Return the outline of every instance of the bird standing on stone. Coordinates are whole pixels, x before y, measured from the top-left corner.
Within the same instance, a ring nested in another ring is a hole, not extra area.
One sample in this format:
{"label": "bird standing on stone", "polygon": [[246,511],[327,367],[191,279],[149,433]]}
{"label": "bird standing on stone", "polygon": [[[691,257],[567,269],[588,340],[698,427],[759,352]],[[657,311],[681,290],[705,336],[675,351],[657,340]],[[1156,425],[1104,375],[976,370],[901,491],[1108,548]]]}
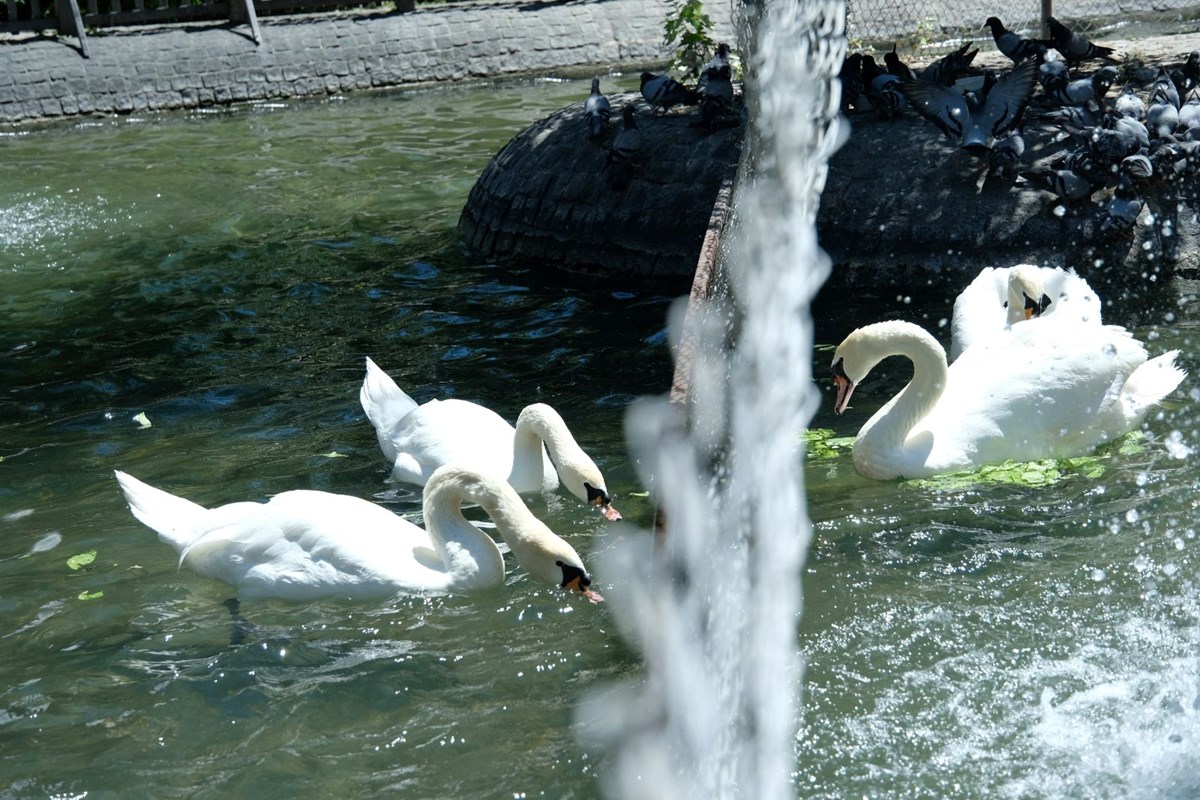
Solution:
{"label": "bird standing on stone", "polygon": [[1090,198],[1100,188],[1072,169],[1048,169],[1040,168],[1022,172],[1018,177],[1022,182],[1055,194],[1069,205]]}
{"label": "bird standing on stone", "polygon": [[603,134],[608,124],[611,114],[611,106],[608,99],[600,91],[599,78],[592,78],[590,94],[584,103],[584,114],[589,130],[589,134],[592,139],[599,139]]}
{"label": "bird standing on stone", "polygon": [[624,189],[629,185],[642,145],[642,134],[637,128],[633,104],[626,104],[623,109],[623,126],[614,137],[605,164],[605,168],[612,168],[609,179],[610,187],[617,189]]}
{"label": "bird standing on stone", "polygon": [[1105,217],[1101,225],[1101,234],[1108,234],[1120,233],[1130,230],[1134,227],[1141,212],[1144,204],[1130,178],[1126,176],[1122,176],[1111,198],[1105,206]]}
{"label": "bird standing on stone", "polygon": [[987,151],[992,139],[1002,137],[1019,124],[1023,112],[1031,99],[1036,84],[1037,62],[1027,59],[995,82],[987,81],[979,92],[964,92],[954,88],[939,86],[923,81],[902,81],[899,89],[908,99],[917,112],[937,126],[947,137],[957,141],[962,148],[979,152]]}
{"label": "bird standing on stone", "polygon": [[658,75],[644,71],[641,75],[641,93],[643,97],[655,113],[666,113],[672,106],[681,104],[694,105],[698,102],[699,96],[692,90],[665,74]]}
{"label": "bird standing on stone", "polygon": [[998,17],[988,17],[985,23],[985,27],[990,27],[995,43],[1000,52],[1017,64],[1031,58],[1040,61],[1044,58],[1048,47],[1047,43],[1040,40],[1023,37],[1017,33],[1006,28]]}
{"label": "bird standing on stone", "polygon": [[1094,44],[1080,34],[1068,28],[1053,17],[1047,17],[1047,21],[1051,34],[1053,46],[1063,57],[1069,67],[1076,66],[1085,61],[1097,59],[1112,61],[1113,48]]}

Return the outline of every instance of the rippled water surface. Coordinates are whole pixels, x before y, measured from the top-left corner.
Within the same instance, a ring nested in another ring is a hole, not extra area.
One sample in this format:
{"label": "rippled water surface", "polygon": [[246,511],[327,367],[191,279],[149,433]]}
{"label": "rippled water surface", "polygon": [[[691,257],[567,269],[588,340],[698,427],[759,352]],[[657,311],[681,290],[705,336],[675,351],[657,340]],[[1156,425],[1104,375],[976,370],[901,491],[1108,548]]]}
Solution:
{"label": "rippled water surface", "polygon": [[[116,467],[207,505],[256,498],[299,487],[370,496],[401,514],[418,512],[418,494],[386,483],[387,469],[356,398],[368,354],[420,400],[451,395],[483,401],[510,418],[533,399],[556,405],[602,468],[627,520],[648,527],[653,513],[629,462],[621,420],[630,398],[663,391],[671,379],[664,324],[669,299],[686,289],[480,265],[462,252],[452,232],[468,191],[490,156],[526,124],[587,94],[583,80],[478,86],[73,123],[0,135],[0,797],[185,797],[599,797],[603,759],[572,733],[574,705],[589,690],[639,673],[607,606],[591,606],[535,584],[511,562],[507,585],[480,595],[370,603],[247,601],[231,612],[229,588],[178,569],[174,552],[130,516],[111,475]],[[800,797],[1195,797],[1200,790],[1200,591],[1197,587],[1194,377],[1148,423],[1150,439],[1140,452],[1108,457],[1099,479],[1074,475],[1049,488],[986,486],[950,489],[859,479],[846,456],[811,461],[806,471],[816,536],[804,577],[805,615],[797,634],[807,661],[795,780]],[[834,344],[852,327],[884,315],[909,317],[944,335],[953,285],[922,301],[882,298],[842,308],[823,298],[817,340]],[[533,507],[592,563],[607,546],[605,523],[565,496],[533,501]],[[905,380],[904,365],[884,364],[855,395],[855,413],[834,419],[825,404],[815,423],[848,435]],[[1192,305],[1137,323],[1153,352],[1179,346],[1195,374]],[[95,561],[73,570],[67,560],[95,550]],[[817,378],[825,384],[828,353],[815,354]]]}

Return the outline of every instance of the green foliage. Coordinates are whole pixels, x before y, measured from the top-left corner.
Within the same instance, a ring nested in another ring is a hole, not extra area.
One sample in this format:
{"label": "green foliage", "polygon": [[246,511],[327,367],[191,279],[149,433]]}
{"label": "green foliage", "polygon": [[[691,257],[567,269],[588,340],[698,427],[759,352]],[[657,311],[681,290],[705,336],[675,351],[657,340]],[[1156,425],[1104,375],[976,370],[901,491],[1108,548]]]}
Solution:
{"label": "green foliage", "polygon": [[717,47],[711,35],[713,23],[710,17],[704,12],[701,0],[684,0],[681,4],[674,7],[664,20],[664,43],[675,52],[668,69],[678,72],[683,78],[698,79],[701,68],[709,59]]}

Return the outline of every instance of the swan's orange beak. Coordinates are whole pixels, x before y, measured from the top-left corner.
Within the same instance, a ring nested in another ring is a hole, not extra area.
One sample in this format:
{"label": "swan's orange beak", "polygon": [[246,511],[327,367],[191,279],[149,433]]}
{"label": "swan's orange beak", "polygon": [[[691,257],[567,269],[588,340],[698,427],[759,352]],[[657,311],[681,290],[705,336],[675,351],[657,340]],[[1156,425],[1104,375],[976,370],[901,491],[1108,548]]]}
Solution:
{"label": "swan's orange beak", "polygon": [[591,602],[596,604],[604,601],[604,597],[597,592],[583,585],[581,575],[577,575],[569,581],[563,584],[564,588],[570,591],[582,594]]}
{"label": "swan's orange beak", "polygon": [[843,374],[835,374],[834,379],[836,394],[834,412],[839,415],[845,411],[855,386],[851,380]]}
{"label": "swan's orange beak", "polygon": [[598,501],[596,504],[601,510],[606,519],[610,521],[618,521],[622,519],[622,516],[619,511],[614,508],[611,502]]}

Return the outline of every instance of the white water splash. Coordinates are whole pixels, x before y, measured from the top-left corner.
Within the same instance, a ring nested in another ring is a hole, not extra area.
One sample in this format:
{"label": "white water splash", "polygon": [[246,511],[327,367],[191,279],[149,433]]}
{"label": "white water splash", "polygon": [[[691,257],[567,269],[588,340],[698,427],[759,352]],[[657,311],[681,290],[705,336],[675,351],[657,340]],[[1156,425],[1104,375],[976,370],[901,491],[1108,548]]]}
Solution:
{"label": "white water splash", "polygon": [[754,42],[749,75],[747,154],[740,168],[733,218],[724,243],[725,302],[709,300],[704,314],[690,313],[686,332],[676,323],[672,331],[695,345],[687,362],[690,388],[687,409],[648,399],[632,408],[626,424],[630,446],[665,516],[664,536],[656,546],[644,534],[627,536],[613,551],[605,575],[625,575],[625,584],[611,595],[616,615],[645,657],[645,683],[593,698],[580,712],[581,726],[618,747],[609,793],[626,798],[747,798],[769,800],[791,796],[801,670],[796,642],[800,573],[811,532],[803,500],[801,433],[819,401],[809,369],[813,344],[808,305],[829,272],[828,258],[817,248],[815,217],[828,159],[842,140],[836,78],[845,50],[845,9],[841,3],[774,0],[755,10],[762,18],[744,20],[741,40]]}

